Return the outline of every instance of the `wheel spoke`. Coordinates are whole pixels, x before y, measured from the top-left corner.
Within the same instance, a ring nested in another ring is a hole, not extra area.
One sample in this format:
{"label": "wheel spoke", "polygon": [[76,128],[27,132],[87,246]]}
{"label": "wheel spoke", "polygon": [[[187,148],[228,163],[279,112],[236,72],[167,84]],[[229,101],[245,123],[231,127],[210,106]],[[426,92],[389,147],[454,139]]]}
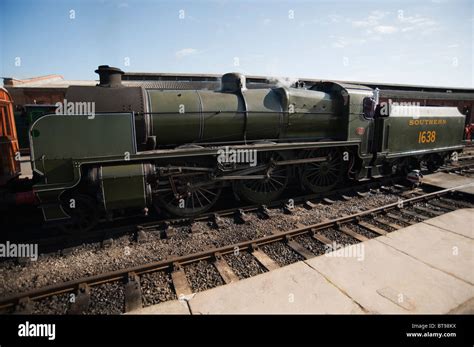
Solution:
{"label": "wheel spoke", "polygon": [[321,192],[330,190],[337,185],[342,175],[342,165],[340,152],[337,149],[325,148],[310,151],[305,157],[308,158],[324,157],[327,159],[323,162],[306,163],[302,168],[301,177],[303,185],[313,192]]}
{"label": "wheel spoke", "polygon": [[[270,176],[270,181],[276,182],[279,186],[283,187],[285,185],[284,182],[282,182],[271,177]],[[277,187],[276,189],[278,189]]]}
{"label": "wheel spoke", "polygon": [[[197,174],[191,174],[187,173],[187,174],[170,179],[161,181],[162,182],[167,182],[161,184],[160,188],[170,189],[162,194],[160,190],[157,195],[157,197],[165,209],[174,214],[180,216],[192,216],[203,212],[212,207],[216,202],[220,196],[221,188],[217,186],[209,186],[203,187],[202,185],[210,182],[210,177],[206,174],[199,173]],[[180,207],[180,199],[184,199],[184,208]]]}
{"label": "wheel spoke", "polygon": [[213,192],[208,190],[204,188],[202,188],[200,189],[208,193],[209,194],[213,195],[211,196],[216,196],[217,194],[218,193],[213,193]]}
{"label": "wheel spoke", "polygon": [[[237,194],[249,202],[258,203],[265,203],[275,199],[282,193],[287,186],[290,172],[289,168],[285,166],[278,166],[271,168],[267,167],[255,174],[269,175],[265,178],[256,180],[241,180],[234,185]],[[271,161],[282,161],[283,159],[280,154],[275,152],[271,153],[263,153],[259,154],[259,163],[270,165]]]}
{"label": "wheel spoke", "polygon": [[196,191],[201,194],[207,201],[209,203],[211,203],[211,199],[210,201],[207,196],[204,194],[203,194],[201,190]]}

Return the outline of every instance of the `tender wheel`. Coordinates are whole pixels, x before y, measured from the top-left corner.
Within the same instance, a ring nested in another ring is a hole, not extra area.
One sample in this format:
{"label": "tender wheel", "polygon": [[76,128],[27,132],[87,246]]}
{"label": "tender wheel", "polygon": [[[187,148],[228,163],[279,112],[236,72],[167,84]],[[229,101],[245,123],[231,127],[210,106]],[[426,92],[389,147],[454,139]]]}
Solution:
{"label": "tender wheel", "polygon": [[71,195],[62,198],[62,208],[71,218],[67,223],[61,226],[61,230],[68,232],[86,232],[92,229],[98,222],[99,218],[99,214],[96,201],[88,195],[82,194],[76,194],[75,195]]}
{"label": "tender wheel", "polygon": [[388,162],[384,162],[380,170],[380,173],[384,176],[389,176],[394,174],[394,167],[392,163]]}
{"label": "tender wheel", "polygon": [[402,159],[398,165],[397,166],[397,170],[398,174],[405,175],[409,173],[414,170],[419,170],[420,168],[420,162],[415,158],[411,157],[407,157],[403,159]]}
{"label": "tender wheel", "polygon": [[[256,175],[266,174],[268,176],[264,179],[254,180],[243,180],[237,181],[234,185],[234,191],[239,196],[250,203],[261,204],[267,203],[276,199],[280,196],[287,187],[289,178],[291,172],[290,167],[273,165],[267,167],[260,172],[253,173]],[[259,165],[266,164],[271,165],[271,161],[281,161],[285,159],[277,152],[265,152],[259,154],[257,161]]]}
{"label": "tender wheel", "polygon": [[433,172],[439,169],[439,167],[443,164],[443,160],[440,155],[434,154],[432,155],[430,155],[425,161],[425,162],[427,169],[429,172]]}
{"label": "tender wheel", "polygon": [[433,172],[439,169],[441,165],[435,162],[430,161],[428,162],[427,163],[427,168],[429,172]]}
{"label": "tender wheel", "polygon": [[340,150],[332,148],[322,148],[310,151],[304,155],[304,158],[326,157],[327,161],[303,164],[300,171],[300,176],[301,182],[304,187],[312,192],[317,193],[326,192],[331,190],[337,186],[342,181],[343,173],[343,166],[342,155]]}
{"label": "tender wheel", "polygon": [[188,217],[198,215],[207,211],[217,202],[221,193],[221,187],[211,183],[208,174],[192,173],[172,176],[159,182],[159,187],[157,193],[157,197],[161,205],[169,212],[177,216]]}

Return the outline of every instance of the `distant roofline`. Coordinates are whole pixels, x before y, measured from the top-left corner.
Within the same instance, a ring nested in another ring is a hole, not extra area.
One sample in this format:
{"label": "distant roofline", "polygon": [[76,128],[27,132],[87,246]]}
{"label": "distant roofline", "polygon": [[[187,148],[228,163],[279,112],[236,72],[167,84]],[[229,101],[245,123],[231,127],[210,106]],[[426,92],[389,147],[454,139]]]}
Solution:
{"label": "distant roofline", "polygon": [[[449,86],[427,85],[415,85],[399,83],[370,82],[366,81],[357,81],[339,80],[331,79],[309,78],[278,76],[245,75],[247,81],[252,80],[251,82],[255,82],[255,80],[259,80],[263,83],[271,82],[272,80],[282,78],[290,78],[296,80],[314,83],[330,81],[349,84],[370,85],[401,87],[408,87],[420,89],[445,89],[449,90],[451,89],[469,91],[474,91],[474,86],[473,88]],[[122,77],[123,80],[133,81],[146,80],[145,78],[140,78],[141,76],[146,77],[156,77],[154,78],[165,77],[175,78],[184,77],[204,78],[220,79],[221,74],[216,74],[178,73],[170,73],[130,72],[126,72]]]}
{"label": "distant roofline", "polygon": [[23,85],[25,86],[29,84],[40,83],[43,81],[53,81],[64,80],[64,76],[57,74],[51,74],[49,75],[39,76],[26,79],[8,78],[9,77],[4,78],[4,86],[8,86]]}
{"label": "distant roofline", "polygon": [[[62,75],[55,74],[47,75],[20,80],[15,78],[4,78],[4,87],[35,88],[50,88],[54,89],[61,88],[65,88],[71,85],[95,85],[99,80],[65,80]],[[123,81],[151,81],[156,80],[204,82],[208,81],[219,81],[222,75],[218,74],[177,73],[127,72],[122,77]],[[354,84],[374,87],[378,87],[410,90],[411,89],[431,91],[436,90],[440,90],[456,92],[470,92],[474,93],[474,88],[458,87],[451,86],[417,85],[394,83],[336,80],[312,78],[290,78],[296,80],[303,81],[308,84],[329,81],[341,83]],[[252,83],[273,83],[280,79],[289,78],[284,76],[270,76],[246,75],[247,82]]]}

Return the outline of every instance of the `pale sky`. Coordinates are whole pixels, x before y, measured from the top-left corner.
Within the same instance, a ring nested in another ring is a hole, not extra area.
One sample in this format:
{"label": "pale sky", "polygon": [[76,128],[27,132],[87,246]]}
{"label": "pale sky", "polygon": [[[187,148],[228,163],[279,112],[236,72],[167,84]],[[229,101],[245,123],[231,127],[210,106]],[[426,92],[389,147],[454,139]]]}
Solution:
{"label": "pale sky", "polygon": [[255,75],[334,79],[460,87],[474,87],[473,58],[473,37],[474,25],[473,0],[376,1],[368,0],[300,1],[253,1],[223,0],[215,1],[87,0],[1,0],[0,5],[0,76],[22,78],[51,74],[61,74],[67,79],[97,79],[93,71],[98,65],[105,64],[136,72],[219,73],[234,71]]}

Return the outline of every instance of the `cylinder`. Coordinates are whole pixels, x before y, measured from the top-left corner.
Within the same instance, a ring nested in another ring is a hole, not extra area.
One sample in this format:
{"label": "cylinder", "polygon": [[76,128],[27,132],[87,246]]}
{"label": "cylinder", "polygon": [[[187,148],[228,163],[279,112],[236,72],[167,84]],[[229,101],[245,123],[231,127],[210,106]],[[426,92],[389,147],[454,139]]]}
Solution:
{"label": "cylinder", "polygon": [[99,196],[105,210],[111,210],[127,208],[143,208],[151,203],[151,188],[148,180],[154,173],[154,168],[153,164],[141,163],[139,164],[116,165],[110,166],[97,166],[89,169],[87,177],[90,182],[98,186]]}

